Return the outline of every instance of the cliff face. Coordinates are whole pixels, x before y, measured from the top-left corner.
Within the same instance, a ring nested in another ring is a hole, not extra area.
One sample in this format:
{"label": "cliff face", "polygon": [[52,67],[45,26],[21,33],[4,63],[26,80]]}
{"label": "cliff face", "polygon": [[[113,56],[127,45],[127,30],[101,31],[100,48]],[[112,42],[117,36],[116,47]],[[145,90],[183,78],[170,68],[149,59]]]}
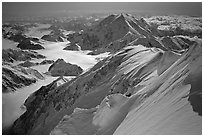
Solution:
{"label": "cliff face", "polygon": [[26,68],[19,66],[12,67],[9,65],[4,65],[2,69],[2,92],[9,92],[13,91],[13,92],[18,88],[25,87],[23,86],[28,86],[33,83],[35,83],[37,80],[42,79],[40,80],[44,79],[44,76],[36,70],[31,68]]}
{"label": "cliff face", "polygon": [[64,41],[63,38],[63,34],[58,30],[54,30],[56,31],[52,31],[50,34],[42,36],[41,39],[53,42],[63,42]]}
{"label": "cliff face", "polygon": [[15,50],[13,49],[3,49],[2,52],[2,61],[14,63],[12,62],[17,61],[24,61],[31,60],[32,58],[41,59],[46,57],[42,55],[37,53],[38,52],[30,51]]}
{"label": "cliff face", "polygon": [[38,43],[37,43],[30,38],[26,38],[18,44],[17,47],[23,50],[37,50],[44,49],[44,47]]}
{"label": "cliff face", "polygon": [[59,59],[53,63],[49,68],[48,70],[51,74],[53,76],[76,76],[82,73],[83,72],[82,68],[78,66],[73,64],[67,63],[62,59]]}
{"label": "cliff face", "polygon": [[[41,73],[36,70],[31,68],[26,68],[35,65],[37,64],[29,61],[29,60],[36,59],[42,59],[46,57],[33,51],[24,51],[17,49],[18,50],[10,49],[5,49],[3,50],[2,51],[2,92],[9,92],[14,91],[18,88],[21,88],[25,86],[28,86],[33,83],[40,79],[44,79],[44,77]],[[11,63],[16,63],[16,61],[26,61],[24,62],[19,64],[15,66]]]}

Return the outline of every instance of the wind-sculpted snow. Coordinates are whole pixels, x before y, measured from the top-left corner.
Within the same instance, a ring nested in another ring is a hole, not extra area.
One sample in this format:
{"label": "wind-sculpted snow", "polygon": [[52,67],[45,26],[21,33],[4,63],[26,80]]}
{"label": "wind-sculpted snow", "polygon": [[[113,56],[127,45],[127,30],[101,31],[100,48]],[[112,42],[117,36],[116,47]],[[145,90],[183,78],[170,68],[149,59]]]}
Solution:
{"label": "wind-sculpted snow", "polygon": [[[134,86],[132,96],[128,97],[121,94],[115,94],[107,96],[101,103],[99,106],[89,109],[82,109],[76,108],[74,112],[69,116],[65,116],[51,133],[52,134],[123,134],[201,134],[202,128],[202,119],[193,111],[194,106],[191,106],[188,100],[188,96],[192,96],[192,85],[194,82],[187,77],[191,75],[195,76],[191,79],[197,79],[195,83],[199,83],[201,79],[199,79],[201,70],[197,71],[201,66],[201,49],[200,45],[195,45],[185,53],[181,57],[177,55],[174,59],[173,53],[167,52],[164,56],[161,62],[163,62],[173,57],[172,59],[175,63],[168,64],[168,63],[163,64],[163,66],[168,65],[163,73],[161,72],[155,77],[153,79],[145,80],[141,84],[146,85],[141,89],[137,91],[137,85]],[[202,86],[197,84],[198,88],[193,90],[201,90]],[[196,67],[192,67],[196,64]],[[198,101],[197,104],[193,105],[198,105]]]}
{"label": "wind-sculpted snow", "polygon": [[[192,85],[185,85],[184,82],[190,84],[196,84],[191,80],[196,79],[196,83],[200,83],[201,71],[201,49],[200,45],[194,45],[185,53],[181,57],[170,52],[166,52],[158,67],[159,70],[162,65],[166,71],[161,72],[153,78],[144,80],[139,84],[144,85],[142,89],[138,90],[138,85],[132,86],[132,96],[128,98],[120,94],[115,94],[107,96],[98,107],[89,110],[77,109],[80,115],[73,113],[72,116],[64,118],[55,129],[50,133],[55,134],[113,134],[115,130],[115,134],[201,134],[202,128],[201,130],[202,120],[194,111],[194,106],[191,106],[187,98],[189,93],[189,99],[192,95]],[[201,91],[201,84],[196,88],[198,89],[193,88],[197,93]],[[83,123],[80,119],[86,117],[88,122]],[[189,80],[191,74],[195,76]],[[88,125],[81,127],[81,123]],[[88,127],[83,130],[79,128]],[[164,62],[169,60],[167,59],[171,59],[170,62]],[[73,126],[73,121],[77,122]],[[194,105],[198,106],[199,102],[196,105],[194,101]],[[70,119],[73,115],[74,119]],[[192,67],[195,65],[196,63],[196,67]]]}
{"label": "wind-sculpted snow", "polygon": [[65,116],[54,130],[52,130],[51,134],[79,134],[77,135],[86,134],[112,134],[115,129],[119,125],[126,115],[128,111],[130,106],[129,105],[131,101],[126,97],[121,94],[113,94],[115,95],[110,95],[105,98],[101,103],[100,105],[95,108],[87,109],[82,109],[76,108],[73,113],[69,116]]}
{"label": "wind-sculpted snow", "polygon": [[[192,84],[195,83],[188,81],[187,85],[183,82],[189,77],[187,76],[192,75],[200,68],[201,62],[201,45],[194,45],[186,53],[150,84],[141,90],[136,93],[136,95],[145,95],[142,103],[138,104],[134,104],[131,110],[125,119],[117,129],[114,134],[202,134],[202,118],[198,114],[194,112],[188,100],[191,95]],[[198,78],[202,75],[197,75],[193,77],[198,81],[202,80]],[[201,90],[202,86],[197,84],[199,90]],[[199,70],[198,74],[201,74],[201,70]]]}

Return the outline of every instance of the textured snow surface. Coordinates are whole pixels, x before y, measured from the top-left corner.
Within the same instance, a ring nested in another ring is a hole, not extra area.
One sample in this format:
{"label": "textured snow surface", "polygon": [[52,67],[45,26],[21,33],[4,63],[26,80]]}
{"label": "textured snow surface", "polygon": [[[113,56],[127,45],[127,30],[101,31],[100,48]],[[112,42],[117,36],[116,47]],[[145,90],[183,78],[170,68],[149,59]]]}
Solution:
{"label": "textured snow surface", "polygon": [[[138,46],[134,50],[130,50],[128,55],[126,56],[128,59],[120,65],[119,73],[127,73],[133,71],[131,75],[134,76],[137,74],[138,67],[144,67],[141,71],[140,75],[145,77],[139,85],[134,86],[131,90],[132,96],[128,97],[121,94],[115,94],[109,95],[103,99],[99,106],[89,109],[84,109],[76,108],[73,114],[64,117],[58,125],[52,130],[51,134],[123,134],[128,134],[126,135],[135,134],[202,134],[202,117],[198,115],[198,113],[193,111],[193,109],[188,99],[190,95],[188,95],[193,88],[191,84],[184,84],[184,80],[189,79],[187,75],[194,75],[194,79],[199,79],[201,71],[200,69],[201,65],[201,45],[194,45],[185,53],[181,56],[168,52],[164,54],[161,60],[162,68],[158,67],[157,69],[162,69],[162,71],[151,71],[156,61],[160,60],[159,54],[150,54],[147,49],[142,46]],[[141,53],[141,57],[138,52],[137,56],[133,56],[136,51]],[[145,57],[145,49],[147,53]],[[137,63],[133,61],[137,59]],[[145,67],[144,64],[149,64]],[[171,62],[165,62],[166,60]],[[131,48],[129,47],[125,49]]]}
{"label": "textured snow surface", "polygon": [[197,68],[201,65],[201,46],[193,46],[189,51],[189,53],[185,54],[176,62],[168,69],[157,78],[151,84],[147,86],[143,89],[136,93],[139,94],[147,93],[147,97],[150,92],[155,92],[145,100],[139,106],[135,103],[125,119],[113,134],[202,134],[202,117],[198,116],[198,114],[194,112],[188,100],[188,96],[185,96],[190,93],[191,85],[184,85],[183,81],[190,72]]}

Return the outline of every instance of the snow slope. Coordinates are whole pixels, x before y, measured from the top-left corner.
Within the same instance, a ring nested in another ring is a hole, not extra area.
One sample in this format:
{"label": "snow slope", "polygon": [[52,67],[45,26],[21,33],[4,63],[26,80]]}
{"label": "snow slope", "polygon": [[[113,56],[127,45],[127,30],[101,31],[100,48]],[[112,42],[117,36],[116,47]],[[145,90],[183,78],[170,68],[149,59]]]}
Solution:
{"label": "snow slope", "polygon": [[[194,46],[177,61],[168,69],[158,77],[155,81],[148,85],[142,90],[138,91],[137,95],[146,93],[147,94],[153,94],[144,101],[139,105],[135,103],[125,119],[113,134],[187,134],[185,135],[194,134],[202,134],[202,117],[198,116],[198,114],[194,112],[190,103],[188,100],[189,96],[188,95],[192,89],[192,82],[186,85],[184,81],[189,74],[194,73],[193,71],[198,71],[201,64],[201,45]],[[202,75],[198,75],[194,79],[198,79]],[[197,85],[201,89],[203,85]],[[199,72],[201,74],[201,69]]]}
{"label": "snow slope", "polygon": [[[161,59],[163,70],[165,67],[165,71],[161,71],[157,72],[158,67],[155,72],[149,73],[146,79],[131,88],[132,92],[128,92],[133,96],[127,97],[121,94],[113,94],[106,97],[97,107],[89,109],[84,109],[76,108],[74,112],[69,116],[65,116],[57,126],[52,130],[51,134],[118,134],[122,135],[127,134],[127,135],[134,134],[140,135],[141,134],[187,134],[202,134],[202,117],[197,114],[199,113],[193,109],[195,107],[189,99],[193,93],[202,88],[201,83],[197,89],[193,88],[193,82],[191,78],[189,81],[189,74],[194,76],[193,80],[197,78],[196,83],[199,83],[201,75],[201,45],[194,45],[185,53],[181,57],[177,56],[174,58],[173,53],[165,53]],[[121,68],[131,68],[126,65],[120,64]],[[172,59],[173,63],[163,63],[167,60]],[[143,56],[139,62],[146,60]],[[134,63],[129,65],[135,66]],[[148,71],[150,68],[145,67]],[[145,72],[144,68],[141,73]],[[150,55],[148,58],[152,58]],[[153,60],[150,64],[154,62]]]}

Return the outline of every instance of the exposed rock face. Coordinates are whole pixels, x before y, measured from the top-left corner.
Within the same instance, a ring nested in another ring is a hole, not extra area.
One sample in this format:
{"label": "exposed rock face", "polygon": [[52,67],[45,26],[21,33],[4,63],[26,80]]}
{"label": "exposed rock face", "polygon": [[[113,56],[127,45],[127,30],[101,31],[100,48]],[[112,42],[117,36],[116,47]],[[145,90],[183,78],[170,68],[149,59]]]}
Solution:
{"label": "exposed rock face", "polygon": [[27,69],[19,66],[15,67],[11,67],[6,65],[2,67],[2,92],[9,92],[14,91],[18,88],[19,88],[30,85],[30,84],[34,83],[39,79],[44,79],[44,78],[37,70],[31,69]]}
{"label": "exposed rock face", "polygon": [[166,51],[163,56],[159,64],[158,63],[158,67],[157,71],[158,75],[160,75],[166,70],[175,62],[181,57],[181,55],[170,51]]}
{"label": "exposed rock face", "polygon": [[49,68],[48,70],[51,74],[53,76],[76,76],[82,73],[84,71],[78,66],[73,64],[67,63],[62,59],[59,59],[53,63]]}
{"label": "exposed rock face", "polygon": [[23,61],[32,60],[30,59],[34,58],[41,59],[46,57],[42,55],[37,53],[38,52],[30,51],[15,50],[13,49],[3,49],[2,52],[2,61],[9,62],[19,61]]}
{"label": "exposed rock face", "polygon": [[182,48],[179,43],[178,44],[176,40],[172,38],[167,36],[168,37],[163,37],[161,40],[165,47],[170,50],[182,50]]}
{"label": "exposed rock face", "polygon": [[[111,15],[106,18],[103,20],[97,25],[90,28],[89,29],[82,32],[70,35],[68,39],[69,40],[73,43],[77,43],[82,49],[83,50],[100,50],[100,52],[106,51],[107,50],[112,51],[110,50],[116,51],[116,49],[118,50],[122,48],[127,44],[132,41],[136,38],[141,37],[151,37],[152,33],[150,29],[149,30],[150,26],[142,19],[136,19],[132,16],[128,14],[122,14],[118,15]],[[118,42],[120,46],[115,47],[112,45],[118,45]],[[113,42],[112,44],[110,43]]]}
{"label": "exposed rock face", "polygon": [[[36,24],[26,24],[20,23],[22,24],[15,23],[11,23],[9,24],[3,24],[2,27],[2,33],[4,34],[2,34],[4,38],[11,40],[15,42],[19,42],[19,43],[28,38],[26,36],[25,33],[28,29],[28,28],[32,27],[36,27]],[[31,38],[32,40],[36,40],[36,38]]]}
{"label": "exposed rock face", "polygon": [[168,49],[165,47],[163,45],[160,41],[155,38],[139,38],[135,39],[133,42],[130,43],[136,45],[140,44],[146,47],[156,47],[163,50],[163,51],[167,51]]}
{"label": "exposed rock face", "polygon": [[45,35],[41,37],[41,39],[54,42],[63,42],[64,40],[62,38],[62,34],[57,32],[52,31],[49,35]]}
{"label": "exposed rock face", "polygon": [[41,45],[32,41],[30,38],[27,38],[25,39],[18,44],[17,47],[21,49],[28,50],[26,49],[31,50],[38,50],[43,49],[45,48]]}
{"label": "exposed rock face", "polygon": [[19,33],[15,34],[11,33],[6,34],[9,35],[8,39],[13,40],[15,42],[21,42],[27,37],[21,33]]}
{"label": "exposed rock face", "polygon": [[42,60],[44,61],[40,62],[40,65],[51,64],[55,62],[54,60]]}
{"label": "exposed rock face", "polygon": [[75,43],[71,43],[71,44],[63,49],[64,50],[70,50],[77,51],[81,50],[80,46],[79,46]]}
{"label": "exposed rock face", "polygon": [[36,63],[30,61],[26,61],[24,62],[17,65],[19,65],[25,67],[29,67],[37,65]]}

